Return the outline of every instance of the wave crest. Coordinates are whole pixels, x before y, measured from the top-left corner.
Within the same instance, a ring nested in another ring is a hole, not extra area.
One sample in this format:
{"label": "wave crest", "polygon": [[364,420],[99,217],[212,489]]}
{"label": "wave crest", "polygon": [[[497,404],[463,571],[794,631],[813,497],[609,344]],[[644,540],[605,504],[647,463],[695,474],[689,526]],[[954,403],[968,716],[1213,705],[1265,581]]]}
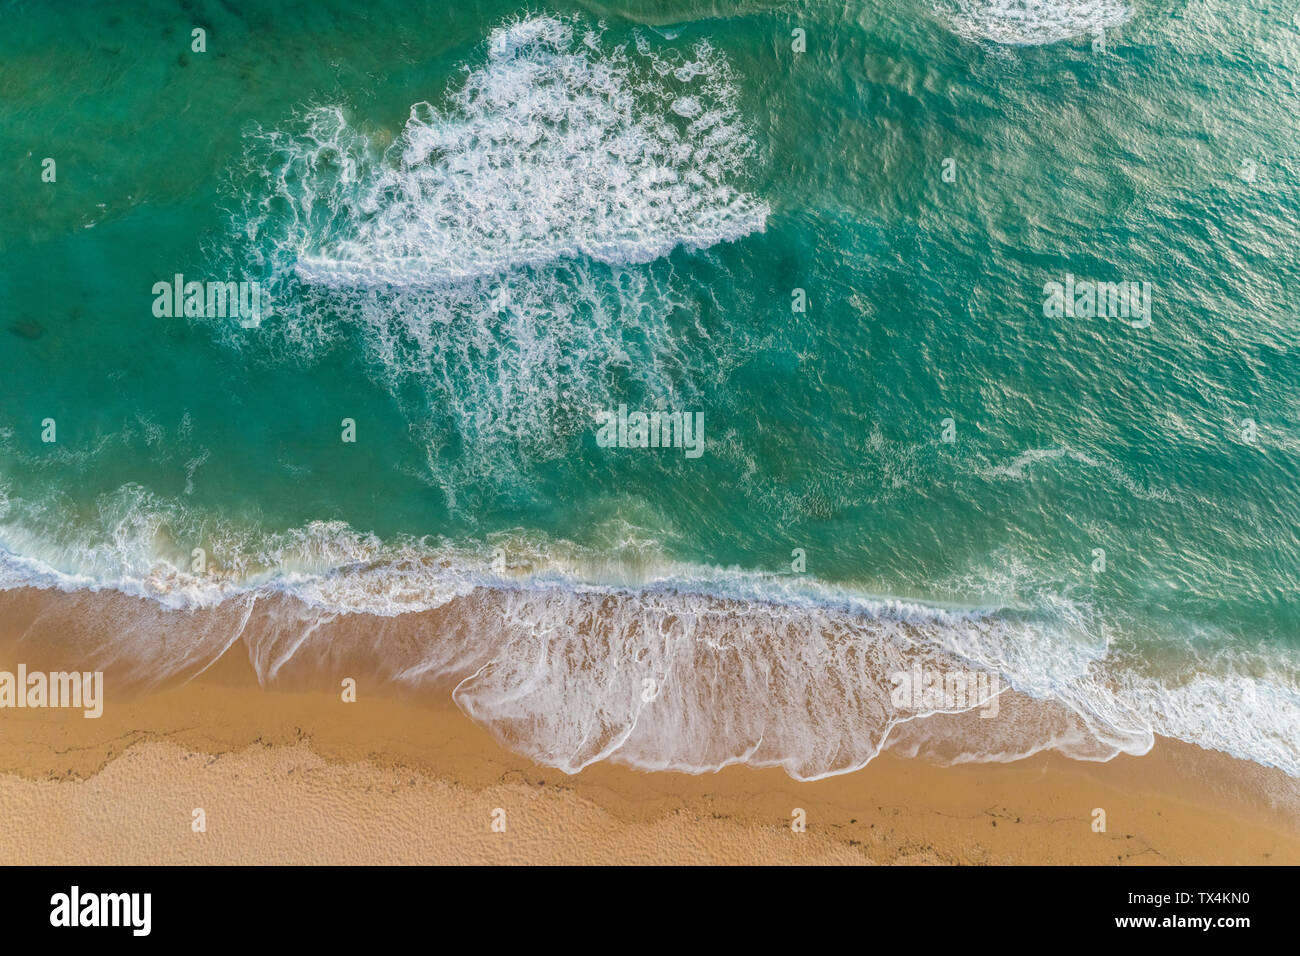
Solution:
{"label": "wave crest", "polygon": [[1132,9],[1127,0],[936,0],[937,9],[953,26],[954,30],[962,36],[1011,45],[1042,45],[1087,35],[1122,25],[1132,17]]}
{"label": "wave crest", "polygon": [[[98,508],[105,525],[88,537],[68,526],[25,531],[15,517],[32,509],[12,498],[0,530],[0,611],[21,622],[8,606],[35,587],[49,589],[25,636],[32,653],[61,649],[79,666],[112,669],[115,682],[153,686],[194,676],[241,641],[262,684],[333,688],[340,677],[363,675],[413,693],[452,693],[457,705],[509,747],[570,773],[605,759],[649,770],[710,771],[732,763],[781,767],[800,780],[861,768],[885,747],[946,762],[1017,759],[1047,748],[1092,761],[1149,750],[1158,733],[1300,774],[1300,660],[1277,649],[1208,655],[1189,644],[1169,649],[1163,669],[1155,667],[1087,603],[1039,592],[1028,606],[947,607],[862,593],[805,576],[708,567],[672,562],[654,542],[620,527],[608,536],[625,544],[611,552],[516,537],[469,545],[423,540],[386,542],[325,521],[280,534],[252,534],[152,502],[138,489],[127,489]],[[1000,710],[989,720],[977,713],[991,698],[900,704],[893,693],[903,672],[993,677]],[[211,564],[201,573],[186,564],[194,540],[208,548]]]}
{"label": "wave crest", "polygon": [[694,333],[718,280],[707,265],[680,277],[668,257],[676,250],[698,251],[765,229],[769,206],[740,186],[756,149],[736,106],[736,85],[726,58],[703,41],[686,50],[612,45],[577,19],[537,17],[509,23],[490,34],[483,57],[439,103],[416,102],[398,135],[354,124],[341,106],[313,107],[280,129],[254,131],[231,187],[240,198],[233,213],[231,254],[269,287],[274,315],[255,337],[228,327],[233,344],[275,341],[282,353],[309,357],[341,341],[358,341],[374,377],[393,392],[425,449],[430,481],[442,488],[453,510],[472,510],[472,492],[496,494],[522,479],[527,464],[564,453],[569,439],[590,426],[594,411],[631,399],[657,408],[689,400],[697,378],[726,363],[725,328]]}

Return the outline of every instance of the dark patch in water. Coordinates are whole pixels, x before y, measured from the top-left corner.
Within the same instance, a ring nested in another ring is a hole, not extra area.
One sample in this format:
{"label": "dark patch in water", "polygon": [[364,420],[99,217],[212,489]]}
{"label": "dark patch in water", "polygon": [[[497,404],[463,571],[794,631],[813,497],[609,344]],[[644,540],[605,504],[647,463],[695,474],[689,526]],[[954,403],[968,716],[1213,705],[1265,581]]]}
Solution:
{"label": "dark patch in water", "polygon": [[28,340],[35,340],[41,337],[44,333],[45,329],[40,323],[34,320],[20,320],[8,326],[8,330],[13,334]]}

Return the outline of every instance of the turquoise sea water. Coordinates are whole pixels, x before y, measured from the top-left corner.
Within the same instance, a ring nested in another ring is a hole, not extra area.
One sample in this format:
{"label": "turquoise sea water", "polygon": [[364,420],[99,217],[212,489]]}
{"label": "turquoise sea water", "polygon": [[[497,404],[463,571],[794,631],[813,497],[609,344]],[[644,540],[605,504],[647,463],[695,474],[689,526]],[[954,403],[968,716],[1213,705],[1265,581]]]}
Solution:
{"label": "turquoise sea water", "polygon": [[[293,598],[303,622],[264,680],[296,654],[329,663],[327,622],[367,614],[389,629],[358,651],[396,684],[450,677],[462,708],[536,759],[572,770],[608,757],[651,768],[701,770],[736,761],[781,764],[800,778],[853,769],[886,745],[943,759],[1007,759],[1050,746],[1093,760],[1149,748],[1154,733],[1178,737],[1300,775],[1300,266],[1299,27],[1292,4],[1204,0],[864,0],[858,3],[645,2],[628,4],[4,3],[0,46],[0,376],[0,577],[5,585],[125,592],[172,609],[164,625],[125,627],[113,652],[170,675],[209,659],[240,636],[240,625],[176,658],[166,639],[203,610]],[[1021,700],[988,722],[918,715],[891,700],[892,676],[915,666],[996,674]],[[185,280],[260,283],[272,308],[253,329],[234,318],[156,316],[154,284]],[[703,413],[705,450],[601,447],[597,415],[620,408]],[[1045,285],[1072,280],[1150,283],[1151,321],[1046,314]]]}

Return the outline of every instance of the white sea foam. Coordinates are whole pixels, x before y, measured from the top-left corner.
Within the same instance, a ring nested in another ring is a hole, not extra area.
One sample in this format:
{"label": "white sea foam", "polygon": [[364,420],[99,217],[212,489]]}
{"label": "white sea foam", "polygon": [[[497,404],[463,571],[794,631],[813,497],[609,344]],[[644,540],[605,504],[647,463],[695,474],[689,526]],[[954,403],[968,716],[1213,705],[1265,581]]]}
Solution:
{"label": "white sea foam", "polygon": [[[57,513],[13,498],[0,525],[0,591],[31,585],[63,591],[77,612],[42,614],[41,624],[64,641],[77,620],[113,621],[79,650],[87,665],[107,663],[153,685],[209,667],[236,639],[243,642],[260,677],[266,684],[366,670],[411,689],[453,685],[457,704],[510,747],[568,773],[607,758],[641,768],[705,772],[733,763],[780,766],[797,779],[810,779],[860,768],[885,747],[949,762],[1016,759],[1048,748],[1091,761],[1147,751],[1158,734],[1185,740],[1300,775],[1300,661],[1284,650],[1243,648],[1209,657],[1189,645],[1169,648],[1174,670],[1155,670],[1089,604],[1041,593],[1026,607],[992,603],[966,608],[878,596],[796,575],[688,565],[671,560],[646,536],[615,530],[615,553],[516,535],[470,546],[441,541],[386,542],[333,522],[270,535],[207,520],[131,487],[100,502],[97,528],[58,523]],[[987,671],[1009,687],[998,717],[898,709],[891,698],[891,676],[916,667],[932,673]],[[209,554],[201,574],[188,562],[196,539]],[[498,547],[510,556],[505,568],[492,561]],[[17,520],[35,514],[38,531]]]}
{"label": "white sea foam", "polygon": [[337,107],[314,107],[284,129],[256,131],[249,157],[257,181],[237,215],[236,230],[263,241],[256,251],[275,276],[291,271],[308,283],[346,289],[385,286],[442,286],[580,257],[619,266],[649,262],[679,248],[700,249],[764,229],[768,205],[734,185],[755,153],[752,140],[734,105],[736,91],[726,59],[702,41],[692,49],[689,61],[605,44],[601,35],[569,20],[546,17],[516,21],[491,33],[486,62],[468,69],[462,82],[437,105],[416,102],[400,135],[383,151]]}
{"label": "white sea foam", "polygon": [[1127,0],[935,0],[937,9],[960,35],[1012,45],[1041,45],[1087,35],[1120,26],[1132,17],[1132,9]]}
{"label": "white sea foam", "polygon": [[983,469],[981,473],[987,477],[1002,480],[1023,480],[1032,477],[1035,467],[1041,463],[1067,461],[1102,471],[1136,498],[1172,502],[1176,500],[1168,489],[1144,485],[1135,480],[1113,461],[1067,447],[1050,448],[1031,448],[1022,452],[1009,462]]}
{"label": "white sea foam", "polygon": [[490,34],[484,54],[438,102],[417,102],[396,138],[353,122],[341,106],[315,107],[276,129],[254,131],[231,187],[240,195],[232,226],[247,265],[270,288],[276,314],[259,332],[257,342],[279,341],[282,352],[310,357],[322,345],[360,334],[374,374],[398,395],[428,453],[429,477],[459,509],[469,482],[508,484],[522,463],[561,453],[555,438],[587,426],[595,409],[617,405],[610,381],[618,378],[656,405],[687,401],[696,369],[714,368],[725,343],[716,333],[700,350],[685,351],[676,323],[693,323],[708,289],[686,288],[666,258],[677,249],[702,250],[764,229],[769,206],[740,186],[756,150],[735,104],[736,88],[727,59],[702,41],[689,49],[616,46],[577,20],[536,16],[508,24]]}

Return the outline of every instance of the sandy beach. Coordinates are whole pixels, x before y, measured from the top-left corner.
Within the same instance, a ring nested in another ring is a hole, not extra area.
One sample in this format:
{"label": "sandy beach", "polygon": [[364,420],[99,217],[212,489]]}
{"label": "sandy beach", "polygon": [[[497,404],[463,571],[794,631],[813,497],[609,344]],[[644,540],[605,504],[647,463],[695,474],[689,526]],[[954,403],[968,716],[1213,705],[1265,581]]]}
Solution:
{"label": "sandy beach", "polygon": [[[354,703],[339,694],[259,688],[244,645],[236,642],[217,664],[186,684],[124,698],[110,694],[99,720],[73,710],[7,709],[0,713],[0,863],[195,864],[273,863],[832,864],[1300,864],[1295,782],[1281,773],[1163,738],[1149,755],[1088,764],[1045,753],[1014,763],[943,767],[885,752],[861,771],[804,784],[779,771],[732,766],[714,774],[645,773],[610,764],[597,764],[574,776],[538,766],[506,749],[449,703],[395,699],[362,679]],[[34,645],[9,641],[0,663],[11,668],[19,650],[30,659]],[[1093,830],[1096,809],[1105,810],[1106,832]],[[797,833],[790,824],[803,809],[807,829]]]}

